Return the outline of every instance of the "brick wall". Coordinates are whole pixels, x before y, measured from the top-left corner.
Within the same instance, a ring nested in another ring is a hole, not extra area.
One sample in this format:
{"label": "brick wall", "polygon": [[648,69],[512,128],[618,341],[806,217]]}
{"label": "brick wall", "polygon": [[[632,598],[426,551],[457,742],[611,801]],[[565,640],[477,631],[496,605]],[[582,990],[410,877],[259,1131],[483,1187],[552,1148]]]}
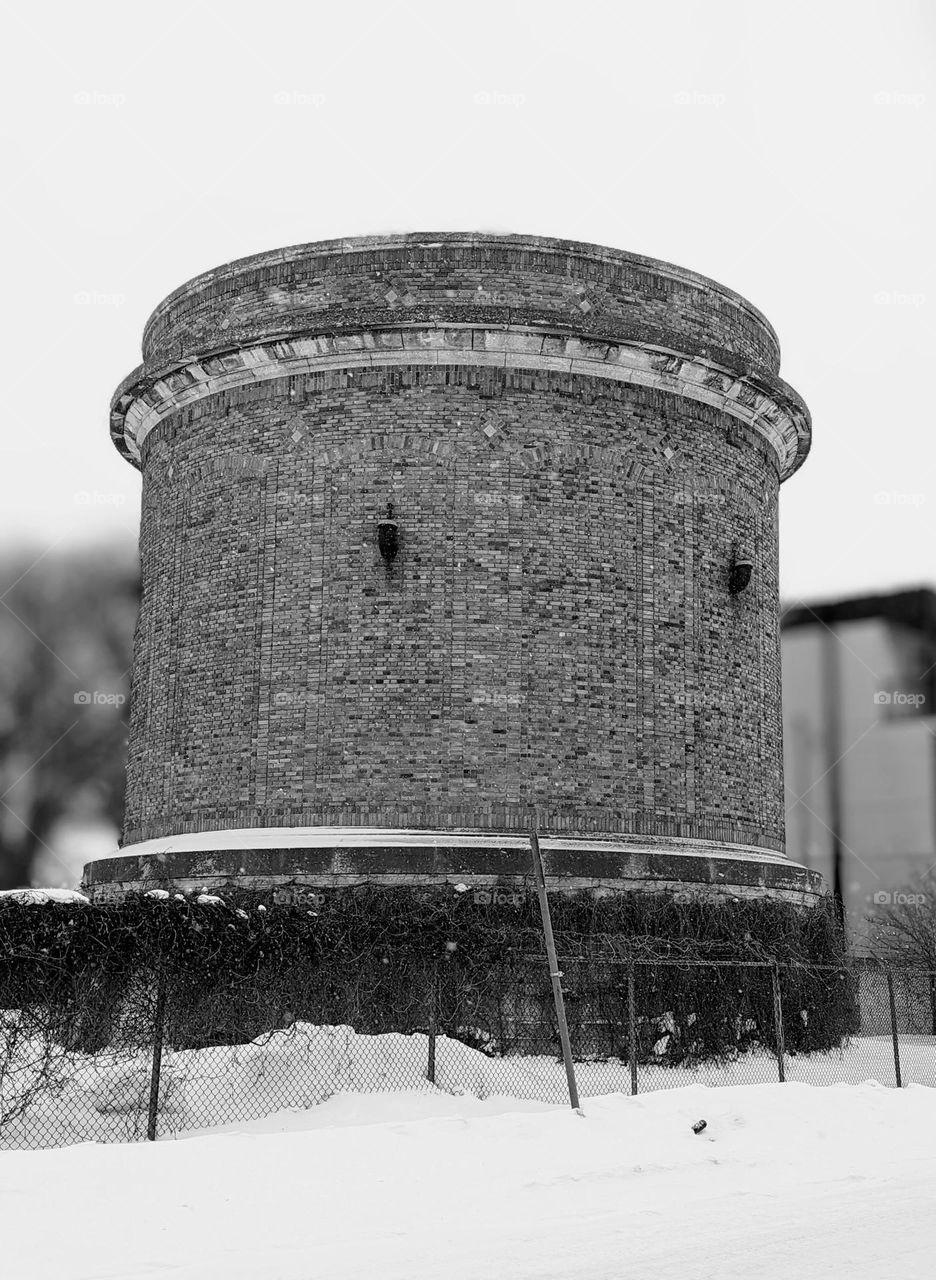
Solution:
{"label": "brick wall", "polygon": [[[405,365],[274,379],[225,391],[170,415],[145,439],[141,549],[144,591],[135,649],[126,841],[211,828],[317,824],[508,831],[526,829],[534,805],[544,829],[569,833],[670,835],[783,848],[777,580],[777,464],[769,445],[714,408],[650,389],[554,372]],[[376,528],[389,500],[400,525],[400,553],[388,568],[377,549]],[[736,597],[727,593],[728,566],[742,548],[756,563],[750,588]],[[187,318],[183,346],[201,331]]]}

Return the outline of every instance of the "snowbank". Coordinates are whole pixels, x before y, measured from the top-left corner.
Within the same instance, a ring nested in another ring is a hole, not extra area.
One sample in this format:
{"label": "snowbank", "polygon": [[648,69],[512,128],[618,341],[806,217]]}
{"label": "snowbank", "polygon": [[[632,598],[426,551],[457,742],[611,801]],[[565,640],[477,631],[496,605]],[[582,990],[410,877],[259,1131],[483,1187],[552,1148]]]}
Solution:
{"label": "snowbank", "polygon": [[7,900],[32,905],[56,902],[77,905],[90,905],[90,899],[79,891],[59,888],[19,888],[21,889],[0,890],[0,900]]}
{"label": "snowbank", "polygon": [[[557,1102],[563,1097],[564,1075],[552,1080],[552,1062],[544,1079],[523,1060],[495,1060],[455,1040],[437,1039],[435,1084],[427,1080],[428,1036],[417,1034],[358,1035],[351,1027],[300,1024],[250,1044],[165,1053],[162,1059],[158,1135],[252,1120],[284,1111],[312,1109],[336,1094],[412,1090],[485,1099],[499,1093],[534,1099],[554,1095]],[[150,1054],[50,1055],[42,1042],[25,1042],[0,1080],[0,1109],[6,1116],[17,1098],[30,1088],[31,1075],[44,1070],[53,1086],[37,1094],[25,1112],[0,1125],[0,1148],[51,1146],[90,1141],[132,1141],[146,1136],[151,1067]]]}
{"label": "snowbank", "polygon": [[[277,1128],[279,1115],[316,1110],[335,1096],[414,1092],[439,1096],[505,1099],[559,1105],[568,1102],[562,1062],[548,1057],[492,1058],[453,1039],[437,1038],[434,1083],[428,1081],[429,1047],[426,1034],[362,1035],[348,1027],[299,1024],[247,1045],[165,1053],[163,1057],[157,1132],[162,1137],[204,1129],[261,1122],[260,1129]],[[0,1076],[0,1114],[9,1115],[15,1098],[27,1092],[36,1073],[45,1072],[52,1086],[37,1093],[24,1113],[0,1124],[0,1148],[53,1146],[92,1141],[134,1141],[146,1136],[151,1068],[150,1053],[85,1056],[58,1051],[50,1057],[43,1042],[25,1041]],[[785,1059],[787,1080],[821,1085],[872,1080],[894,1084],[892,1045],[889,1036],[856,1039],[844,1051]],[[641,1093],[698,1084],[724,1086],[777,1081],[776,1059],[763,1052],[749,1054],[724,1067],[709,1065],[697,1068],[639,1067],[638,1082]],[[576,1064],[580,1095],[593,1096],[631,1090],[628,1064],[613,1060]],[[903,1081],[936,1086],[936,1039],[919,1037],[901,1044]]]}

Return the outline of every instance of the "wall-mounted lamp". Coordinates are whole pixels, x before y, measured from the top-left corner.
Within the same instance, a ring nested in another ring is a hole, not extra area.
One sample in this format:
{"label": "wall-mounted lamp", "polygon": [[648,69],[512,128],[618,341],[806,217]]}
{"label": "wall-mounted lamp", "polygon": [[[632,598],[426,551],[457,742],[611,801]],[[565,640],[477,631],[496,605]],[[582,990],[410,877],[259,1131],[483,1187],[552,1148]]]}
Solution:
{"label": "wall-mounted lamp", "polygon": [[399,546],[399,535],[397,521],[393,519],[393,503],[387,503],[387,516],[378,522],[378,545],[381,556],[388,564],[393,561],[397,554]]}
{"label": "wall-mounted lamp", "polygon": [[753,560],[746,555],[740,553],[734,560],[729,572],[728,590],[731,595],[737,595],[744,591],[750,583],[753,569]]}

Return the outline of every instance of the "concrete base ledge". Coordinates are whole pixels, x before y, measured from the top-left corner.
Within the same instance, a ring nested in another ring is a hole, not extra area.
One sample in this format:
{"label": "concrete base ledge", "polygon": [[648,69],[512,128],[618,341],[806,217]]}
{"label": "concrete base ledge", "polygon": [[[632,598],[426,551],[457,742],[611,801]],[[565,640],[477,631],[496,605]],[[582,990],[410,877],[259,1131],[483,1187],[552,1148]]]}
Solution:
{"label": "concrete base ledge", "polygon": [[[180,891],[238,889],[272,894],[285,888],[317,891],[366,884],[418,887],[462,884],[475,890],[495,885],[525,887],[531,876],[529,844],[524,838],[430,833],[357,833],[317,844],[289,845],[283,837],[268,846],[256,830],[250,847],[218,847],[207,838],[199,849],[197,836],[174,837],[126,848],[117,855],[87,864],[82,885],[94,901],[162,886]],[[541,842],[548,885],[552,891],[597,893],[654,892],[686,895],[686,899],[731,897],[768,898],[815,906],[824,892],[820,875],[769,850],[659,840],[570,840],[546,837]]]}

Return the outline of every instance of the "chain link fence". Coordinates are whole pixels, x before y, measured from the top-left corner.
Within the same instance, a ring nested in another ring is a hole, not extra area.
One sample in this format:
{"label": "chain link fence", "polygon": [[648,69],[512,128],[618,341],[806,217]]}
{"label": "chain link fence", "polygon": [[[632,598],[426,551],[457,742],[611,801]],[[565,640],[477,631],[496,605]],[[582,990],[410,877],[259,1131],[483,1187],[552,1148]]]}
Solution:
{"label": "chain link fence", "polygon": [[[309,991],[298,991],[295,981],[244,980],[200,992],[155,969],[136,974],[131,985],[111,1000],[95,990],[93,973],[77,981],[70,1005],[51,1007],[22,990],[16,1008],[0,1009],[0,1148],[36,1148],[88,1141],[132,1141],[169,1137],[227,1125],[265,1127],[328,1121],[317,1109],[336,1095],[393,1091],[505,1097],[568,1105],[568,1093],[545,956],[522,956],[469,974],[443,959],[427,969],[401,953],[393,957],[394,982],[388,983],[386,954],[319,973]],[[854,962],[843,968],[751,962],[578,957],[559,959],[579,1094],[639,1092],[697,1084],[712,1086],[792,1081],[821,1085],[874,1080],[884,1085],[936,1085],[936,973]]]}

